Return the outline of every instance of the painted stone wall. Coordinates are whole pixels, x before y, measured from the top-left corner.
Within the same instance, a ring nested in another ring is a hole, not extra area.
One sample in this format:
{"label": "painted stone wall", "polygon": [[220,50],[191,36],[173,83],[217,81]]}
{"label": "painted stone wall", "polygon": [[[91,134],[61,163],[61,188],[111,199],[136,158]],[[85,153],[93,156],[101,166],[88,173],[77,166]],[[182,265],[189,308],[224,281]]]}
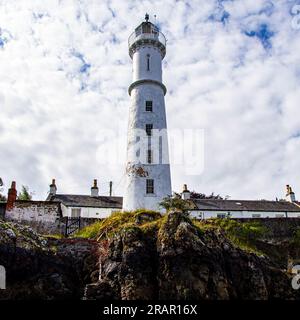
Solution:
{"label": "painted stone wall", "polygon": [[101,219],[109,217],[113,212],[119,211],[122,209],[118,208],[104,208],[84,207],[67,207],[63,204],[61,204],[62,213],[63,217],[72,217],[72,209],[80,209],[80,216],[85,219]]}
{"label": "painted stone wall", "polygon": [[45,234],[59,234],[63,232],[65,227],[61,212],[60,203],[56,202],[34,201],[16,201],[12,209],[5,212],[5,220],[12,221],[22,224],[28,225],[38,232]]}
{"label": "painted stone wall", "polygon": [[193,218],[200,219],[218,218],[218,215],[222,214],[226,216],[230,213],[230,217],[235,219],[264,218],[282,218],[286,217],[291,218],[300,218],[300,212],[286,212],[280,211],[276,212],[256,211],[224,211],[220,210],[216,211],[210,210],[195,210],[190,212],[190,216]]}

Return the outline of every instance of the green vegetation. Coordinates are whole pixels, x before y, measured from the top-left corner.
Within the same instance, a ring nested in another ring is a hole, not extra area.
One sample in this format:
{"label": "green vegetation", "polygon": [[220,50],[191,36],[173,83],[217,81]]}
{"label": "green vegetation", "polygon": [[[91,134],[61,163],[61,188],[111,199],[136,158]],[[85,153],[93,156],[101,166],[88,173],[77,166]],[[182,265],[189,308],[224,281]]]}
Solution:
{"label": "green vegetation", "polygon": [[4,230],[12,230],[15,234],[16,236],[20,235],[20,233],[18,229],[15,225],[16,224],[14,224],[10,222],[0,220],[0,231],[1,229]]}
{"label": "green vegetation", "polygon": [[216,218],[218,219],[211,219],[204,221],[193,221],[194,225],[203,231],[211,229],[223,230],[228,238],[237,246],[246,251],[253,252],[257,254],[263,254],[258,251],[255,244],[257,240],[261,238],[267,234],[268,230],[260,222],[256,221],[247,222],[243,223],[229,218],[223,219]]}
{"label": "green vegetation", "polygon": [[47,238],[62,239],[65,237],[61,234],[48,234],[44,235],[43,233],[43,237]]}
{"label": "green vegetation", "polygon": [[[141,209],[141,210],[126,212],[115,212],[110,217],[94,223],[78,231],[73,237],[82,238],[86,238],[102,240],[124,231],[141,232],[146,235],[155,237],[157,236],[167,220],[167,215],[161,216],[161,214],[157,212]],[[191,221],[197,229],[199,237],[206,236],[207,230],[223,230],[227,238],[236,246],[246,251],[261,254],[263,254],[256,249],[256,241],[267,234],[267,230],[261,223],[256,221],[243,223],[229,218],[224,219],[211,219],[202,221],[196,220]],[[300,238],[300,229],[298,235]],[[186,219],[189,220],[189,219],[186,215]]]}
{"label": "green vegetation", "polygon": [[297,246],[300,246],[300,227],[297,227],[294,232],[293,237],[291,241],[291,243]]}
{"label": "green vegetation", "polygon": [[181,197],[179,196],[172,197],[170,196],[165,198],[159,203],[160,207],[164,208],[168,212],[172,211],[172,210],[176,211],[184,212],[190,209],[190,203],[186,200],[181,199]]}
{"label": "green vegetation", "polygon": [[32,200],[33,193],[29,192],[29,188],[28,187],[23,185],[22,187],[22,191],[20,192],[19,192],[18,196],[18,200],[25,200],[27,201]]}
{"label": "green vegetation", "polygon": [[107,218],[90,225],[78,231],[74,236],[75,237],[96,239],[100,239],[114,235],[122,230],[131,228],[140,227],[142,231],[148,231],[152,228],[156,228],[155,227],[156,222],[161,219],[160,213],[143,209],[135,211],[123,212],[114,212],[111,216]]}

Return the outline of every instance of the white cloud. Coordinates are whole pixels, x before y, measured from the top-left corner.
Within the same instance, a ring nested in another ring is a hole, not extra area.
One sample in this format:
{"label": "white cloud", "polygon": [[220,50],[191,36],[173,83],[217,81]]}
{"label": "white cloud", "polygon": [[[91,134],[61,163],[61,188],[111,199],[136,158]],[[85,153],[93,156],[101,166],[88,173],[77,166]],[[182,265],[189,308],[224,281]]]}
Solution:
{"label": "white cloud", "polygon": [[98,178],[103,192],[107,192],[109,179],[120,185],[116,193],[123,194],[122,179],[125,165],[106,166],[100,163],[98,150],[101,130],[126,130],[130,100],[127,91],[131,78],[131,63],[127,50],[127,38],[143,18],[145,11],[157,16],[157,20],[168,40],[167,54],[164,64],[164,80],[169,92],[166,98],[169,129],[190,128],[205,129],[205,165],[203,174],[198,176],[186,176],[184,166],[172,166],[173,189],[178,190],[183,183],[188,183],[190,188],[205,193],[215,192],[235,198],[269,198],[282,197],[286,182],[300,190],[299,156],[300,122],[298,115],[299,101],[300,30],[292,29],[291,9],[297,1],[238,0],[220,1],[126,1],[68,0],[64,1],[0,0],[0,174],[7,186],[12,179],[36,191],[36,198],[45,198],[51,178],[56,177],[60,192],[77,193],[88,193],[93,178]]}

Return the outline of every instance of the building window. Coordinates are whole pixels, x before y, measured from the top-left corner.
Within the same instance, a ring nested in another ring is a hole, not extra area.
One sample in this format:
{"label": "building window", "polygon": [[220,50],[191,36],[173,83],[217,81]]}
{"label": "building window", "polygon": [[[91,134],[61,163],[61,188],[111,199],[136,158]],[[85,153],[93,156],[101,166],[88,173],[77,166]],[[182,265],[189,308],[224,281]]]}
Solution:
{"label": "building window", "polygon": [[275,218],[283,218],[286,216],[283,214],[275,214]]}
{"label": "building window", "polygon": [[72,208],[71,211],[71,216],[72,218],[76,218],[80,217],[81,213],[81,208]]}
{"label": "building window", "polygon": [[146,108],[145,108],[147,112],[152,112],[153,110],[153,102],[151,101],[146,101]]}
{"label": "building window", "polygon": [[217,216],[217,218],[222,218],[220,219],[226,218],[226,214],[224,213],[218,213]]}
{"label": "building window", "polygon": [[151,136],[152,134],[153,124],[146,124],[146,132],[147,136]]}
{"label": "building window", "polygon": [[149,149],[147,151],[147,163],[150,164],[153,162],[153,151]]}
{"label": "building window", "polygon": [[151,55],[147,54],[147,71],[150,71],[150,56]]}
{"label": "building window", "polygon": [[153,194],[154,192],[154,180],[152,179],[147,179],[146,182],[146,193],[149,194]]}
{"label": "building window", "polygon": [[252,218],[261,218],[261,214],[252,214]]}
{"label": "building window", "polygon": [[142,33],[151,33],[151,24],[149,23],[145,23],[147,24],[143,23],[142,26]]}

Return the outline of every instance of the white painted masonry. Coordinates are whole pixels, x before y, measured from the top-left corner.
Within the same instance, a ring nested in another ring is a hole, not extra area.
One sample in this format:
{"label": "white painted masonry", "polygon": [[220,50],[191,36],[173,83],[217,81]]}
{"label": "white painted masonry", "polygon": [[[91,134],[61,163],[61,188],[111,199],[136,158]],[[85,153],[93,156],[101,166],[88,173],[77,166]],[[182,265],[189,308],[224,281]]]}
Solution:
{"label": "white painted masonry", "polygon": [[233,219],[254,218],[300,218],[300,209],[299,207],[299,212],[287,212],[289,211],[284,212],[280,211],[274,212],[268,211],[270,212],[262,211],[226,211],[218,210],[214,211],[206,210],[191,210],[190,213],[190,217],[202,220],[203,219],[218,218],[225,217],[229,217]]}
{"label": "white painted masonry", "polygon": [[[164,95],[166,94],[166,89],[162,82],[162,60],[165,55],[165,39],[162,33],[158,32],[157,27],[148,21],[146,16],[146,21],[139,26],[129,40],[129,52],[133,62],[133,82],[129,88],[129,93],[131,97],[131,105],[129,114],[128,137],[127,155],[126,178],[126,186],[123,206],[123,210],[135,210],[141,208],[156,210],[160,210],[159,203],[163,198],[171,194],[171,180],[168,147],[167,127]],[[147,136],[145,129],[147,124],[153,125],[152,137]],[[146,111],[146,101],[152,101],[152,111]],[[152,156],[151,163],[148,163],[148,149]],[[146,187],[153,184],[154,192],[150,192],[152,187]]]}
{"label": "white painted masonry", "polygon": [[[66,206],[63,204],[61,204],[62,216],[65,217],[75,217],[76,216],[76,212],[80,212],[80,217],[83,218],[94,218],[101,219],[109,217],[113,212],[120,211],[120,209],[108,208],[104,208],[86,207]],[[75,210],[80,210],[78,211]]]}

